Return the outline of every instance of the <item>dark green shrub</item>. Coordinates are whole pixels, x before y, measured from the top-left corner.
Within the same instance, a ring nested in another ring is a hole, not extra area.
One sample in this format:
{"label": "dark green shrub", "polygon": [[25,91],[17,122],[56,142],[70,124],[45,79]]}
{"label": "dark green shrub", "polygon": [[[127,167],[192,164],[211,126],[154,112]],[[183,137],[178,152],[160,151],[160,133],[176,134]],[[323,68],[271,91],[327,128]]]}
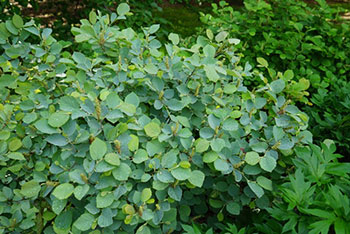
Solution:
{"label": "dark green shrub", "polygon": [[[315,102],[316,108],[304,108],[312,119],[310,127],[317,140],[321,141],[327,138],[335,138],[341,146],[340,150],[344,152],[349,150],[348,128],[343,127],[348,114],[347,109],[342,108],[340,103],[347,103],[347,95],[342,91],[341,86],[348,86],[347,82],[350,75],[350,30],[349,23],[340,18],[341,10],[330,8],[324,0],[317,0],[318,5],[307,5],[304,1],[284,0],[261,1],[253,0],[245,0],[245,8],[241,11],[235,10],[224,2],[220,3],[221,7],[214,4],[213,15],[207,14],[202,14],[202,21],[206,23],[213,32],[224,30],[229,32],[230,37],[238,38],[242,41],[237,48],[242,55],[243,62],[247,61],[253,65],[260,64],[255,58],[260,57],[267,59],[269,67],[266,71],[270,78],[274,78],[277,71],[293,70],[294,74],[293,94],[303,93],[308,94],[304,91],[311,85],[309,92],[311,92],[311,102]],[[328,97],[319,99],[318,88],[322,94],[327,90]],[[256,84],[254,80],[247,79],[246,84],[254,87]],[[301,96],[300,101],[311,105],[305,96]],[[338,85],[338,80],[343,80],[342,84]],[[320,119],[314,111],[320,113]]]}
{"label": "dark green shrub", "polygon": [[[198,37],[196,44],[189,48],[179,47],[179,35],[169,34],[170,43],[163,44],[153,35],[159,28],[158,24],[143,29],[143,33],[137,33],[131,28],[121,30],[115,22],[124,19],[129,10],[128,5],[122,3],[112,15],[90,13],[89,20],[81,20],[81,26],[72,28],[76,43],[80,43],[93,52],[77,51],[71,53],[65,50],[69,43],[57,42],[51,35],[52,29],[41,29],[32,22],[24,23],[19,16],[0,24],[0,91],[0,164],[0,222],[3,232],[20,233],[28,232],[61,233],[78,233],[90,230],[101,230],[105,233],[163,233],[182,230],[181,224],[191,223],[193,217],[209,224],[238,216],[242,209],[266,209],[269,205],[268,192],[273,189],[275,179],[279,178],[295,147],[312,142],[312,135],[306,130],[308,117],[288,102],[283,93],[286,83],[282,78],[269,83],[260,73],[251,71],[248,64],[244,68],[239,65],[233,52],[236,39],[228,39],[226,31],[209,38]],[[264,85],[251,90],[244,86],[242,77],[262,78]],[[31,44],[33,37],[41,43]]]}
{"label": "dark green shrub", "polygon": [[337,159],[343,156],[334,153],[336,149],[334,144],[331,140],[327,140],[322,144],[322,148],[312,144],[308,147],[296,147],[297,158],[293,159],[296,169],[294,173],[289,175],[286,182],[280,186],[278,196],[282,199],[276,201],[274,207],[268,210],[275,219],[284,222],[282,232],[303,233],[328,233],[332,230],[336,233],[350,233],[350,198],[350,164],[346,163],[340,164]]}

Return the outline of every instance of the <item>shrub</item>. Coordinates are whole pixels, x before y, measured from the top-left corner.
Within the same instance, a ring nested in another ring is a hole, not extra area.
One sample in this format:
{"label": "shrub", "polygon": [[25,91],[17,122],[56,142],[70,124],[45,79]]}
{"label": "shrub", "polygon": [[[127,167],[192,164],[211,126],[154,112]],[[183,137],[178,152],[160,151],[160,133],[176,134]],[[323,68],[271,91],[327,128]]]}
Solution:
{"label": "shrub", "polygon": [[[223,30],[228,31],[230,36],[241,39],[242,43],[237,46],[238,52],[242,53],[242,62],[248,62],[254,66],[261,64],[255,58],[262,57],[268,62],[269,66],[265,73],[269,79],[276,77],[276,71],[294,71],[292,78],[294,82],[292,90],[293,94],[304,93],[299,99],[300,102],[312,105],[305,96],[310,84],[311,102],[316,102],[318,113],[327,113],[327,117],[323,118],[326,123],[320,123],[312,108],[304,108],[312,119],[310,128],[319,143],[328,138],[336,138],[341,145],[340,149],[344,151],[349,149],[349,137],[342,137],[347,135],[348,129],[340,127],[341,125],[333,124],[347,118],[347,114],[337,105],[328,105],[329,101],[338,98],[338,103],[347,102],[346,94],[336,94],[342,91],[337,84],[339,79],[348,82],[350,58],[349,40],[350,36],[349,23],[341,19],[340,15],[343,10],[333,9],[323,0],[316,0],[317,4],[309,5],[303,1],[284,0],[280,1],[267,1],[245,0],[245,8],[240,11],[235,10],[224,2],[220,2],[220,6],[213,4],[213,14],[202,14],[201,20],[207,24],[211,31],[215,32]],[[318,99],[318,88],[323,94],[326,90],[330,98]],[[255,80],[247,79],[245,83],[249,86],[256,86]],[[323,133],[327,132],[334,132],[330,135]],[[320,131],[319,124],[322,126]]]}
{"label": "shrub", "polygon": [[281,232],[308,233],[329,233],[332,229],[336,233],[350,233],[349,223],[350,221],[349,217],[350,211],[349,207],[350,181],[350,164],[346,163],[340,164],[337,159],[343,156],[334,153],[336,149],[334,143],[327,139],[321,146],[311,145],[307,147],[297,147],[296,150],[297,157],[293,160],[296,167],[295,172],[287,177],[287,181],[280,186],[274,208],[267,209],[275,219],[284,222]]}
{"label": "shrub", "polygon": [[[221,32],[208,38],[200,36],[191,48],[178,47],[179,37],[175,34],[169,34],[170,43],[163,44],[153,35],[159,28],[158,24],[143,29],[143,33],[137,33],[131,28],[121,30],[115,22],[124,19],[129,10],[128,4],[121,4],[117,9],[118,14],[104,15],[91,12],[88,19],[81,20],[81,26],[72,28],[76,43],[92,50],[69,52],[65,49],[70,43],[55,40],[51,35],[52,29],[42,29],[30,21],[25,24],[19,16],[0,24],[0,69],[0,120],[1,127],[0,136],[1,181],[0,188],[0,221],[3,231],[17,233],[32,231],[48,233],[78,233],[86,231],[103,229],[103,233],[152,233],[161,233],[181,230],[181,225],[196,219],[209,224],[235,217],[242,209],[267,208],[269,203],[267,195],[274,185],[273,180],[278,179],[296,146],[310,143],[313,136],[306,130],[308,117],[287,101],[282,92],[286,84],[285,80],[277,79],[270,83],[259,73],[250,71],[249,66],[240,67],[233,52],[236,39],[226,39],[227,33]],[[244,86],[243,77],[261,77],[265,85],[251,90]]]}

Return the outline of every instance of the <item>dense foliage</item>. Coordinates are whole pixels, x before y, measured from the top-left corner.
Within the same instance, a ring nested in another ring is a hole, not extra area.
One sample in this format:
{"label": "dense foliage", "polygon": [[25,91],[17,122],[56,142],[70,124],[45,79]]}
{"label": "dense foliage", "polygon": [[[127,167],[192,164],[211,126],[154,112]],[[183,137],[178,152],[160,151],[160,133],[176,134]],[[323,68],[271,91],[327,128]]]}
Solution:
{"label": "dense foliage", "polygon": [[[202,30],[203,34],[183,39],[175,33],[168,33],[157,24],[161,19],[153,17],[154,9],[146,9],[144,19],[140,18],[141,4],[151,5],[160,11],[155,1],[146,1],[130,6],[124,3],[117,6],[115,1],[82,1],[88,9],[95,6],[104,10],[85,13],[87,17],[71,27],[72,36],[67,36],[64,42],[56,33],[64,28],[44,28],[33,20],[27,22],[8,8],[9,16],[0,25],[0,233],[181,233],[194,234],[233,233],[328,233],[349,234],[350,164],[336,150],[335,141],[345,156],[349,149],[348,116],[349,105],[348,59],[348,25],[341,23],[324,1],[318,1],[321,7],[312,7],[298,1],[259,1],[247,0],[241,12],[235,11],[224,2],[214,6],[214,16],[202,14],[202,20],[211,27]],[[191,4],[189,1],[171,1],[177,3]]]}
{"label": "dense foliage", "polygon": [[332,8],[323,0],[317,0],[317,5],[308,5],[304,1],[285,0],[279,1],[275,0],[267,1],[245,0],[245,8],[240,12],[221,1],[220,6],[214,5],[213,14],[202,14],[202,19],[214,32],[222,30],[228,31],[232,37],[239,38],[242,42],[239,46],[239,50],[242,54],[242,61],[247,61],[253,65],[257,64],[256,57],[264,57],[270,65],[266,72],[272,78],[276,76],[276,71],[292,70],[294,74],[295,88],[296,93],[304,93],[310,83],[311,100],[302,97],[301,101],[310,105],[315,104],[316,108],[304,108],[312,119],[310,126],[316,140],[320,142],[327,138],[335,139],[341,146],[341,153],[350,149],[348,133],[349,129],[346,124],[348,118],[347,113],[348,92],[342,86],[348,86],[347,81],[350,74],[349,70],[350,58],[350,28],[348,23],[343,21],[340,16],[342,10]]}

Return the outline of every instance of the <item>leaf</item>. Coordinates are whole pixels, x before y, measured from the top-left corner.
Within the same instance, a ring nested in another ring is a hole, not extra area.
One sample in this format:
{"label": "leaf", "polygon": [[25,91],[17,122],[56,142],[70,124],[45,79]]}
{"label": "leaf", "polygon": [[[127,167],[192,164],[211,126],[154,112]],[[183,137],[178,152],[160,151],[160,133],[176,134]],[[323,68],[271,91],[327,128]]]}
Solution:
{"label": "leaf", "polygon": [[171,169],[171,173],[174,177],[174,178],[181,181],[189,179],[191,175],[191,169],[187,168],[186,169],[181,167],[177,167],[179,168],[176,168],[172,170]]}
{"label": "leaf", "polygon": [[221,159],[216,159],[214,162],[214,166],[216,170],[221,171],[225,171],[229,170],[229,165],[225,160]]}
{"label": "leaf", "polygon": [[22,141],[20,139],[16,138],[12,138],[10,141],[8,146],[10,151],[16,151],[22,147],[23,145]]}
{"label": "leaf", "polygon": [[104,160],[108,163],[115,166],[119,166],[120,164],[120,162],[119,155],[115,153],[109,153],[105,155]]}
{"label": "leaf", "polygon": [[206,153],[205,153],[203,157],[203,162],[207,163],[211,163],[215,161],[219,156],[218,153],[214,152],[215,151],[211,151]]}
{"label": "leaf", "polygon": [[258,153],[254,152],[247,152],[245,156],[245,161],[250,165],[257,165],[255,164],[259,163],[260,159],[260,157]]}
{"label": "leaf", "polygon": [[171,42],[175,45],[177,45],[179,42],[179,35],[174,33],[170,33],[168,37]]}
{"label": "leaf", "polygon": [[99,208],[104,208],[108,207],[112,204],[114,200],[114,196],[113,193],[108,192],[110,193],[103,194],[103,192],[99,193],[96,197],[96,207]]}
{"label": "leaf", "polygon": [[196,152],[201,153],[206,151],[207,149],[208,151],[209,145],[209,141],[205,139],[200,138],[196,140],[194,144],[195,144],[195,146]]}
{"label": "leaf", "polygon": [[107,147],[106,143],[98,138],[95,138],[95,139],[92,143],[89,148],[90,150],[90,154],[92,159],[94,160],[98,160],[102,159],[104,155],[105,155],[107,151]]}
{"label": "leaf", "polygon": [[294,75],[294,74],[293,70],[286,70],[283,76],[283,78],[287,81],[293,79]]}
{"label": "leaf", "polygon": [[51,144],[62,147],[68,144],[68,143],[65,137],[64,137],[60,134],[54,134],[52,135],[51,135],[45,138],[45,140]]}
{"label": "leaf", "polygon": [[131,173],[131,168],[125,163],[121,163],[117,168],[112,171],[112,174],[115,179],[119,181],[126,181],[129,177]]}
{"label": "leaf", "polygon": [[117,8],[117,12],[119,16],[123,16],[129,12],[130,10],[130,8],[128,4],[126,3],[122,3],[120,4],[119,4]]}
{"label": "leaf", "polygon": [[247,182],[249,187],[259,199],[261,197],[264,195],[264,191],[257,183],[253,182]]}
{"label": "leaf", "polygon": [[267,190],[273,191],[272,190],[272,181],[263,176],[259,176],[257,179],[257,183],[262,187]]}
{"label": "leaf", "polygon": [[273,81],[270,85],[271,89],[273,93],[277,94],[281,92],[282,92],[285,87],[285,81],[281,79],[280,79]]}
{"label": "leaf", "polygon": [[135,135],[130,135],[131,139],[128,144],[128,149],[131,151],[136,151],[139,147],[139,138]]}
{"label": "leaf", "polygon": [[276,166],[276,160],[270,156],[265,155],[267,156],[262,157],[259,163],[261,168],[266,171],[271,172],[273,171]]}
{"label": "leaf", "polygon": [[80,200],[86,195],[90,188],[89,185],[85,184],[86,185],[80,185],[76,187],[75,187],[74,191],[74,195],[76,198],[76,199]]}
{"label": "leaf", "polygon": [[201,171],[197,170],[193,170],[195,171],[192,171],[190,176],[188,180],[189,180],[189,182],[197,187],[202,187],[205,177],[205,174]]}
{"label": "leaf", "polygon": [[10,153],[6,156],[9,158],[15,160],[25,160],[25,158],[22,153],[18,152],[13,152],[11,153]]}
{"label": "leaf", "polygon": [[215,40],[218,42],[222,42],[223,41],[227,38],[228,34],[228,32],[224,31],[221,32],[215,36]]}
{"label": "leaf", "polygon": [[215,54],[216,51],[214,47],[208,44],[209,45],[206,45],[203,49],[203,53],[204,51],[205,56],[209,57],[213,57],[212,58],[216,55]]}
{"label": "leaf", "polygon": [[19,15],[15,14],[12,18],[12,22],[15,27],[19,29],[20,28],[22,28],[24,23],[23,20]]}
{"label": "leaf", "polygon": [[143,149],[139,149],[139,151],[138,149],[134,155],[133,160],[134,163],[139,164],[147,160],[148,160],[148,156],[146,151]]}
{"label": "leaf", "polygon": [[225,141],[223,139],[217,138],[213,140],[210,143],[210,145],[213,151],[217,152],[221,152],[221,151],[225,146]]}
{"label": "leaf", "polygon": [[20,193],[24,196],[28,198],[35,197],[38,195],[41,189],[41,187],[38,182],[32,180],[23,184],[21,187]]}
{"label": "leaf", "polygon": [[133,92],[129,94],[128,94],[125,99],[125,102],[133,105],[136,107],[138,107],[140,102],[139,97]]}
{"label": "leaf", "polygon": [[90,11],[89,16],[89,20],[91,24],[95,24],[97,20],[97,16],[95,12],[96,11],[91,10],[93,11]]}
{"label": "leaf", "polygon": [[226,209],[230,214],[235,215],[239,215],[240,213],[240,205],[236,202],[231,201],[226,205]]}
{"label": "leaf", "polygon": [[86,231],[92,228],[93,222],[95,221],[95,217],[92,215],[88,213],[84,213],[74,222],[73,226],[77,228],[78,230],[82,231]]}
{"label": "leaf", "polygon": [[264,58],[260,57],[258,57],[257,60],[258,63],[263,67],[267,68],[268,67],[268,63]]}
{"label": "leaf", "polygon": [[184,108],[184,104],[180,101],[175,99],[171,99],[170,101],[165,101],[165,103],[168,107],[170,110],[175,111],[179,111],[183,109]]}
{"label": "leaf", "polygon": [[68,114],[64,112],[57,112],[52,114],[51,114],[48,120],[48,124],[53,127],[55,128],[63,126],[69,119],[69,114]]}
{"label": "leaf", "polygon": [[152,122],[148,123],[148,124],[144,126],[144,130],[145,130],[147,136],[152,137],[157,137],[161,132],[161,130],[159,124],[158,124],[154,122]]}
{"label": "leaf", "polygon": [[147,226],[141,225],[143,226],[141,226],[137,229],[136,234],[151,234],[151,231],[149,227]]}
{"label": "leaf", "polygon": [[145,66],[145,71],[150,74],[155,75],[157,74],[158,70],[158,69],[154,64],[150,63]]}
{"label": "leaf", "polygon": [[103,228],[106,227],[108,227],[112,225],[113,223],[113,214],[111,209],[110,208],[106,208],[104,209],[103,209],[101,214],[98,219],[98,225]]}
{"label": "leaf", "polygon": [[216,71],[215,67],[213,66],[215,65],[205,65],[204,68],[204,70],[208,79],[213,82],[217,82],[220,78],[220,77]]}
{"label": "leaf", "polygon": [[142,190],[141,195],[141,201],[144,202],[148,201],[152,196],[152,192],[150,188],[146,188]]}
{"label": "leaf", "polygon": [[65,183],[58,185],[53,191],[52,193],[57,199],[62,200],[69,198],[73,193],[74,191],[74,186],[72,184],[66,183]]}

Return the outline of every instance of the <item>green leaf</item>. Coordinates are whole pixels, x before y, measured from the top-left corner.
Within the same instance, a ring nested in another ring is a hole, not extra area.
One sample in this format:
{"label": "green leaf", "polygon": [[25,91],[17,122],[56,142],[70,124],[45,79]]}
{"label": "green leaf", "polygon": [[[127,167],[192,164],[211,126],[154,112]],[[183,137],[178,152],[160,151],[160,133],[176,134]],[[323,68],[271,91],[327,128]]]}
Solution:
{"label": "green leaf", "polygon": [[217,138],[213,140],[212,140],[210,144],[211,147],[213,151],[217,152],[221,152],[221,151],[225,146],[225,141],[223,139]]}
{"label": "green leaf", "polygon": [[136,106],[135,106],[132,104],[124,102],[124,103],[121,104],[120,109],[123,112],[129,116],[131,116],[135,114],[136,112]]}
{"label": "green leaf", "polygon": [[209,146],[209,141],[205,139],[200,138],[196,140],[194,144],[195,144],[195,146],[196,152],[201,153],[202,153],[208,150]]}
{"label": "green leaf", "polygon": [[133,162],[137,164],[139,164],[147,160],[148,160],[148,156],[146,151],[144,149],[140,149],[138,150],[137,150],[133,158]]}
{"label": "green leaf", "polygon": [[19,31],[18,30],[14,25],[12,22],[13,21],[8,20],[5,22],[6,28],[10,33],[14,35],[18,35]]}
{"label": "green leaf", "polygon": [[268,67],[268,63],[264,58],[260,57],[258,57],[257,60],[258,63],[262,66],[267,68]]}
{"label": "green leaf", "polygon": [[9,158],[15,160],[25,160],[25,158],[22,153],[18,152],[13,152],[11,153],[10,153],[6,156]]}
{"label": "green leaf", "polygon": [[158,68],[153,64],[150,63],[145,66],[145,71],[150,74],[155,75],[157,74],[158,70]]}
{"label": "green leaf", "polygon": [[229,165],[225,160],[221,159],[216,159],[214,162],[214,166],[216,170],[221,171],[225,171],[229,170]]}
{"label": "green leaf", "polygon": [[285,87],[285,81],[281,79],[280,79],[273,81],[270,85],[271,89],[273,93],[277,94],[281,92],[282,92]]}
{"label": "green leaf", "polygon": [[76,187],[75,187],[74,191],[74,195],[76,198],[76,199],[80,200],[86,195],[90,188],[89,185],[85,184],[86,185],[80,185]]}
{"label": "green leaf", "polygon": [[174,177],[176,179],[181,181],[189,179],[191,175],[191,169],[187,168],[177,167],[179,168],[176,168],[172,170],[171,169],[171,173]]}
{"label": "green leaf", "polygon": [[203,51],[205,55],[205,56],[209,57],[213,57],[212,58],[216,55],[215,54],[216,51],[214,47],[208,44],[203,48]]}
{"label": "green leaf", "polygon": [[205,65],[204,68],[204,70],[208,79],[213,82],[217,82],[220,78],[220,77],[216,71],[215,67],[213,66],[215,65]]}
{"label": "green leaf", "polygon": [[[102,192],[98,194],[96,198],[96,207],[99,208],[104,208],[108,207],[112,204],[114,200],[114,196],[113,193],[109,192]],[[107,194],[102,194],[105,193]]]}
{"label": "green leaf", "polygon": [[98,160],[102,159],[104,155],[105,155],[107,151],[107,147],[106,143],[98,138],[95,138],[95,139],[92,143],[89,148],[90,150],[90,154],[92,159],[94,160]]}
{"label": "green leaf", "polygon": [[215,151],[211,151],[206,153],[205,153],[203,157],[203,162],[207,163],[211,163],[215,161],[219,156],[218,153],[214,152]]}
{"label": "green leaf", "polygon": [[41,189],[41,187],[38,182],[32,180],[25,183],[21,186],[21,191],[20,191],[23,196],[30,198],[32,197],[36,197],[39,193]]}
{"label": "green leaf", "polygon": [[72,184],[66,183],[65,183],[58,185],[53,191],[52,193],[57,199],[62,200],[69,198],[73,193],[74,191],[74,186]]}
{"label": "green leaf", "polygon": [[225,40],[227,38],[228,34],[228,32],[224,31],[223,31],[219,33],[215,36],[215,40],[218,42],[221,42]]}
{"label": "green leaf", "polygon": [[149,227],[147,226],[141,225],[143,226],[141,226],[137,229],[136,234],[151,234],[151,231]]}
{"label": "green leaf", "polygon": [[136,107],[138,107],[140,102],[139,97],[133,92],[129,94],[128,94],[125,99],[125,102],[133,105]]}
{"label": "green leaf", "polygon": [[51,144],[62,147],[68,144],[68,143],[65,137],[64,137],[60,134],[54,134],[52,135],[51,135],[45,138],[45,140]]}
{"label": "green leaf", "polygon": [[103,228],[106,227],[108,227],[112,225],[113,223],[113,214],[111,209],[109,208],[105,208],[107,209],[103,209],[101,214],[98,219],[98,225]]}
{"label": "green leaf", "polygon": [[22,28],[24,23],[23,20],[19,15],[15,14],[12,18],[12,22],[15,27],[19,29],[20,28]]}
{"label": "green leaf", "polygon": [[169,101],[165,101],[165,103],[168,107],[170,110],[175,111],[179,111],[183,109],[184,108],[184,104],[180,101],[175,99],[173,99]]}
{"label": "green leaf", "polygon": [[156,137],[161,133],[161,129],[158,123],[152,122],[151,122],[144,126],[144,129],[147,136],[152,137]]}
{"label": "green leaf", "polygon": [[122,3],[120,4],[119,4],[117,8],[117,12],[119,16],[123,16],[129,12],[130,10],[130,8],[128,4],[126,3]]}
{"label": "green leaf", "polygon": [[260,157],[258,153],[254,152],[247,152],[245,157],[245,161],[250,165],[257,165],[255,164],[259,163],[260,159]]}
{"label": "green leaf", "polygon": [[126,181],[129,177],[131,173],[131,168],[125,163],[121,163],[117,168],[112,171],[113,176],[116,180],[121,181]]}
{"label": "green leaf", "polygon": [[205,177],[205,174],[201,171],[197,170],[193,170],[195,171],[192,171],[190,176],[188,180],[189,180],[189,182],[197,187],[202,187]]}
{"label": "green leaf", "polygon": [[51,114],[48,120],[48,124],[53,127],[55,128],[63,126],[69,119],[70,118],[68,113],[62,112],[57,112],[52,114]]}
{"label": "green leaf", "polygon": [[179,35],[174,33],[170,33],[168,37],[171,42],[175,45],[177,45],[179,42]]}
{"label": "green leaf", "polygon": [[283,76],[283,78],[287,81],[293,79],[294,75],[294,72],[291,70],[286,70]]}
{"label": "green leaf", "polygon": [[150,188],[146,188],[142,190],[141,195],[141,201],[144,202],[148,201],[152,196],[152,192]]}
{"label": "green leaf", "polygon": [[262,157],[259,163],[261,168],[266,171],[271,172],[273,171],[276,166],[276,161],[273,157],[269,156],[265,156],[263,157]]}
{"label": "green leaf", "polygon": [[8,145],[10,151],[16,151],[22,147],[22,145],[23,145],[21,140],[17,138],[14,138],[10,140],[9,145],[9,147]]}
{"label": "green leaf", "polygon": [[264,195],[264,191],[257,183],[253,182],[248,182],[248,185],[249,187],[259,199],[261,197]]}
{"label": "green leaf", "polygon": [[84,213],[74,222],[73,226],[77,228],[78,230],[82,231],[86,231],[92,228],[92,226],[95,220],[95,217],[89,213]]}
{"label": "green leaf", "polygon": [[136,151],[139,147],[139,138],[135,135],[130,135],[131,139],[128,144],[128,149],[131,151]]}
{"label": "green leaf", "polygon": [[273,191],[272,190],[272,181],[263,176],[259,176],[257,179],[257,183],[263,188],[267,190]]}
{"label": "green leaf", "polygon": [[34,125],[38,130],[42,132],[47,134],[51,134],[58,133],[57,129],[56,129],[52,127],[48,124],[48,120],[44,119],[41,119],[37,121]]}
{"label": "green leaf", "polygon": [[95,12],[95,11],[92,10],[89,14],[89,20],[91,24],[95,24],[97,20],[97,16]]}
{"label": "green leaf", "polygon": [[230,214],[235,215],[239,215],[240,213],[240,209],[241,209],[239,204],[236,202],[231,201],[226,205],[226,209]]}
{"label": "green leaf", "polygon": [[120,164],[120,159],[118,154],[114,153],[109,153],[105,155],[104,160],[108,163],[115,166],[119,166]]}

